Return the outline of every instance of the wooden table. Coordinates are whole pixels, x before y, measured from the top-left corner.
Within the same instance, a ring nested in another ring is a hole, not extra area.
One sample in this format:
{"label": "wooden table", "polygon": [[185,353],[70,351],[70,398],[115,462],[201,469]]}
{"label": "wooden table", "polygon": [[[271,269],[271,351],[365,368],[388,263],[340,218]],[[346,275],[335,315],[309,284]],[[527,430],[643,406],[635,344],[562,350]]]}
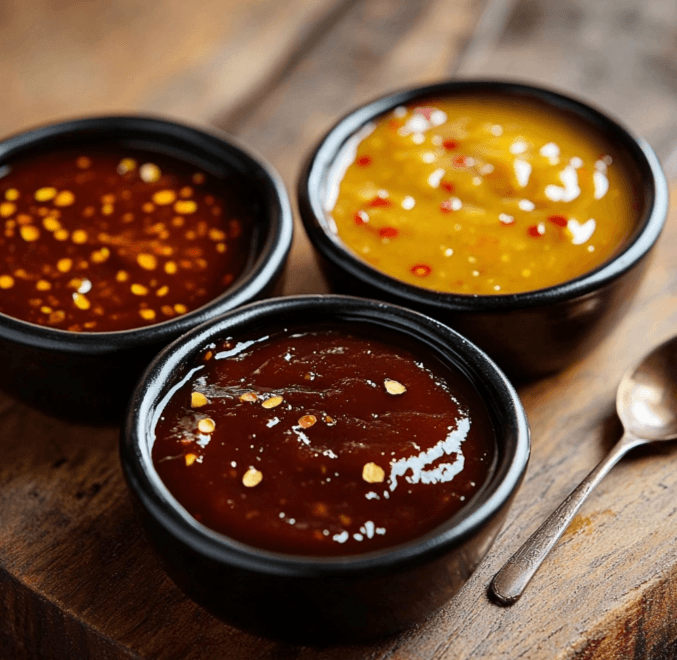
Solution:
{"label": "wooden table", "polygon": [[[562,373],[520,388],[533,430],[533,454],[524,485],[491,552],[464,588],[442,611],[412,631],[367,645],[321,648],[290,647],[249,636],[220,623],[183,596],[160,569],[132,515],[117,456],[117,430],[70,425],[41,415],[4,396],[0,403],[0,659],[152,658],[309,660],[506,658],[580,659],[671,658],[677,656],[677,446],[639,451],[619,465],[594,493],[520,601],[512,608],[498,608],[485,597],[491,576],[614,442],[621,430],[614,413],[614,391],[622,372],[649,348],[677,331],[677,218],[673,209],[648,275],[627,318],[589,357]],[[677,111],[677,6],[673,0],[292,0],[162,0],[65,3],[54,0],[4,2],[0,24],[1,135],[43,122],[98,112],[148,112],[227,129],[269,157],[292,190],[305,153],[342,113],[370,98],[399,87],[458,76],[511,77],[554,86],[596,103],[648,138],[663,157],[669,177],[676,176]],[[287,293],[325,291],[300,225],[291,257]]]}

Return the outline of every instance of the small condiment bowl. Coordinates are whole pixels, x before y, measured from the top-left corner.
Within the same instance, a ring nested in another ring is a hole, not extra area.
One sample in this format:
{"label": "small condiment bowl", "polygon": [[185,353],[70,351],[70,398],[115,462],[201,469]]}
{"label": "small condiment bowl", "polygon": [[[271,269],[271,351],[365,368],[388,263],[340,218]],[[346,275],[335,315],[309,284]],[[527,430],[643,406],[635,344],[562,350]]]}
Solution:
{"label": "small condiment bowl", "polygon": [[112,422],[120,419],[138,376],[154,355],[164,346],[186,331],[237,306],[281,291],[285,266],[292,239],[293,223],[288,197],[281,179],[271,166],[231,136],[146,116],[103,116],[54,124],[16,135],[0,142],[0,166],[15,159],[60,149],[82,148],[84,152],[99,146],[142,149],[146,152],[167,155],[196,167],[204,167],[216,175],[236,175],[254,189],[258,206],[250,258],[244,271],[222,294],[195,310],[154,325],[112,332],[75,332],[34,324],[0,313],[0,359],[4,363],[0,375],[0,388],[51,414],[89,422]]}
{"label": "small condiment bowl", "polygon": [[[150,541],[169,575],[190,597],[217,616],[238,628],[299,643],[370,638],[392,633],[420,621],[439,609],[468,579],[493,542],[526,469],[529,453],[529,428],[519,397],[505,376],[487,356],[461,335],[427,316],[389,304],[347,296],[317,295],[264,300],[235,310],[188,333],[166,348],[148,367],[134,393],[121,438],[121,461],[135,508]],[[495,432],[496,452],[494,467],[484,487],[456,514],[421,537],[399,545],[367,553],[338,556],[302,556],[259,549],[213,531],[197,521],[178,502],[160,478],[151,459],[155,426],[168,400],[186,378],[206,347],[225,339],[283,328],[292,331],[316,327],[339,326],[380,337],[384,332],[416,345],[423,353],[460,373],[475,388],[485,405]]]}
{"label": "small condiment bowl", "polygon": [[[649,145],[598,110],[554,91],[511,82],[466,80],[446,82],[426,87],[404,90],[363,105],[343,118],[329,131],[309,157],[298,182],[298,200],[301,217],[331,291],[377,298],[422,311],[457,329],[486,351],[510,376],[530,378],[558,371],[586,353],[618,322],[628,308],[648,263],[647,258],[663,227],[668,209],[668,189],[659,161]],[[489,93],[511,99],[532,100],[585,124],[611,141],[636,176],[639,207],[636,229],[611,258],[593,270],[557,285],[526,292],[501,295],[470,295],[441,292],[412,285],[385,274],[361,259],[343,244],[332,225],[326,206],[340,177],[340,162],[347,143],[370,122],[400,106],[425,99]]]}

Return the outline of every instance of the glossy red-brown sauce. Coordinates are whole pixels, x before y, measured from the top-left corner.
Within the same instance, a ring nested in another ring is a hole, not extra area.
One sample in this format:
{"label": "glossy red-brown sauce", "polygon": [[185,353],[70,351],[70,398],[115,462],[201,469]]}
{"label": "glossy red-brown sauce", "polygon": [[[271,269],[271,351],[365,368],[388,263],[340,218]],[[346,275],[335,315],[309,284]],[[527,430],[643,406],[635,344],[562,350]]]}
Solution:
{"label": "glossy red-brown sauce", "polygon": [[123,330],[165,321],[196,309],[223,292],[241,273],[249,258],[254,212],[241,181],[214,177],[199,168],[172,157],[129,148],[95,147],[34,154],[0,166],[0,312],[26,321],[72,331],[97,332]]}
{"label": "glossy red-brown sauce", "polygon": [[401,543],[426,533],[463,508],[485,483],[494,463],[494,432],[485,404],[463,374],[380,334],[380,339],[345,331],[323,329],[231,340],[208,347],[188,378],[171,395],[156,426],[152,456],[157,472],[170,491],[194,518],[210,528],[251,545],[270,550],[308,555],[339,555],[366,552]]}

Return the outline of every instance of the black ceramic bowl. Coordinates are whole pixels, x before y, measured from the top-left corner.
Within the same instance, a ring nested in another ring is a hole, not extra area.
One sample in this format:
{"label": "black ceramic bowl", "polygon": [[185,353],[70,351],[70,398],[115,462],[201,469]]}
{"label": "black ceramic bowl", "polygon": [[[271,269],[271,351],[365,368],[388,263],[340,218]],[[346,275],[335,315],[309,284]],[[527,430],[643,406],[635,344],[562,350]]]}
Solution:
{"label": "black ceramic bowl", "polygon": [[78,147],[117,146],[172,156],[213,173],[240,177],[256,191],[256,224],[249,262],[241,276],[222,294],[203,306],[180,317],[142,328],[111,332],[71,332],[29,323],[0,313],[0,388],[50,413],[74,419],[98,422],[114,421],[120,419],[138,376],[158,350],[189,329],[237,306],[280,291],[287,257],[292,239],[292,216],[286,191],[278,174],[263,160],[233,138],[221,133],[212,133],[160,119],[138,116],[107,116],[55,124],[17,135],[0,142],[0,166],[18,157],[24,158],[55,149]]}
{"label": "black ceramic bowl", "polygon": [[[413,311],[380,302],[343,296],[318,295],[272,299],[248,305],[191,331],[164,350],[148,367],[133,396],[121,440],[121,462],[137,511],[152,544],[170,576],[193,599],[219,617],[244,630],[297,642],[365,638],[388,634],[422,620],[443,605],[461,587],[488,550],[501,525],[526,468],[529,452],[529,434],[526,416],[516,392],[492,361],[465,338],[438,322]],[[310,323],[346,324],[371,334],[396,333],[465,375],[485,403],[494,428],[497,455],[494,469],[485,486],[460,512],[424,536],[398,546],[362,554],[333,557],[300,556],[261,550],[212,531],[191,517],[167,489],[154,468],[151,456],[155,423],[170,392],[185,377],[193,362],[206,346],[217,340],[282,327],[305,327]]]}
{"label": "black ceramic bowl", "polygon": [[[668,205],[667,185],[658,160],[649,145],[597,110],[558,93],[517,83],[469,80],[449,82],[399,92],[364,105],[344,117],[329,131],[309,158],[299,179],[298,196],[301,218],[319,257],[320,265],[333,291],[377,298],[419,310],[444,322],[468,337],[489,353],[511,376],[532,377],[557,371],[581,356],[606,334],[626,311],[647,264],[647,256],[658,238],[666,218]],[[571,115],[611,140],[635,171],[641,207],[636,230],[614,256],[599,267],[581,276],[558,285],[529,292],[503,295],[467,295],[438,292],[405,283],[376,270],[345,247],[331,228],[325,209],[331,184],[336,181],[337,161],[347,141],[369,122],[399,106],[421,99],[474,93],[503,95],[507,98],[533,99]]]}

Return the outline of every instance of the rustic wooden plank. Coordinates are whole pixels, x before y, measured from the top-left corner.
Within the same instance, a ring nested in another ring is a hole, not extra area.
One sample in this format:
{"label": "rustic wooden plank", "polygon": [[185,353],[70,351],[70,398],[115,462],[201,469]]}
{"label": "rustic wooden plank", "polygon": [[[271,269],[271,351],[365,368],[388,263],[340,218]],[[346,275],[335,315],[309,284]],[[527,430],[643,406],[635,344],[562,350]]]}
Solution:
{"label": "rustic wooden plank", "polygon": [[[493,574],[614,443],[622,430],[614,412],[615,388],[624,370],[649,349],[674,333],[676,312],[671,294],[675,287],[674,254],[677,239],[674,207],[665,233],[661,239],[649,274],[627,319],[591,356],[563,373],[520,389],[533,429],[533,459],[507,525],[484,564],[449,606],[396,652],[397,658],[671,658],[677,647],[677,629],[673,615],[677,602],[677,552],[674,545],[674,498],[677,449],[669,447],[638,451],[617,467],[592,496],[521,599],[512,608],[498,608],[487,599],[486,588]],[[519,79],[558,88],[594,103],[648,138],[667,157],[671,175],[677,173],[674,72],[675,4],[667,1],[650,3],[525,0],[515,4],[494,2],[495,17],[509,19],[502,34],[489,24],[486,37],[467,50],[459,75]]]}
{"label": "rustic wooden plank", "polygon": [[519,79],[567,91],[600,107],[620,119],[655,145],[677,135],[677,117],[674,111],[677,86],[677,4],[669,0],[660,0],[644,3],[633,0],[528,0],[494,0],[496,21],[507,20],[505,30],[498,35],[488,27],[486,37],[467,50],[458,70],[460,76]]}
{"label": "rustic wooden plank", "polygon": [[674,647],[677,631],[673,615],[677,593],[677,549],[674,543],[674,529],[677,445],[638,451],[623,462],[598,487],[535,578],[520,601],[508,609],[491,604],[485,591],[492,576],[543,519],[587,473],[619,437],[622,428],[614,413],[615,390],[622,373],[650,348],[674,334],[676,311],[666,307],[677,278],[671,266],[677,243],[676,210],[673,206],[670,222],[654,256],[653,266],[627,319],[592,355],[560,375],[520,389],[533,431],[533,459],[509,520],[486,561],[442,614],[429,621],[419,637],[401,648],[395,658],[437,658],[452,657],[513,658],[610,658],[657,657],[664,649]]}
{"label": "rustic wooden plank", "polygon": [[236,106],[279,69],[279,66],[329,18],[331,22],[344,5],[349,5],[355,0],[258,0],[252,3],[235,0],[164,0],[96,2],[76,2],[7,0],[0,9],[0,86],[3,91],[3,109],[0,119],[0,136],[42,123],[96,113],[129,112],[160,113],[190,122],[205,122],[211,115]]}
{"label": "rustic wooden plank", "polygon": [[[436,30],[438,67],[451,69],[480,9],[468,0],[426,2],[413,9],[403,0],[388,2],[279,2],[264,0],[250,4],[213,0],[190,4],[185,13],[178,2],[135,4],[117,0],[102,18],[112,36],[103,39],[99,3],[90,8],[63,4],[63,17],[49,0],[42,0],[28,18],[11,5],[0,31],[0,61],[9,64],[0,75],[16,97],[3,117],[9,132],[61,113],[150,109],[198,121],[226,113],[253,133],[266,116],[267,137],[248,141],[269,154],[268,142],[291,154],[285,172],[289,180],[311,142],[337,116],[324,87],[313,88],[325,68],[329,74],[341,73],[332,63],[352,33],[353,58],[332,92],[346,110],[354,102],[351,79],[361,78],[377,93],[396,81],[378,80],[394,52],[415,52],[430,30]],[[292,658],[297,657],[360,658],[385,654],[394,642],[387,640],[372,645],[320,650],[286,647],[241,633],[215,620],[180,593],[162,572],[133,518],[118,463],[117,430],[80,427],[46,417],[0,395],[0,542],[0,657],[25,658]],[[287,102],[311,90],[304,113],[295,120],[286,114],[300,107],[279,105],[277,123],[269,111],[283,95]],[[324,113],[307,134],[314,115],[313,104]],[[219,12],[230,17],[226,29],[213,16]],[[107,80],[87,87],[88,76]],[[455,20],[441,23],[450,7]],[[257,107],[264,97],[268,100],[260,116]],[[321,290],[321,284],[313,279],[310,290]],[[145,25],[154,25],[157,31],[145,33]],[[79,95],[77,109],[72,108],[72,98]],[[36,51],[49,54],[38,61]],[[128,72],[136,68],[133,82]]]}
{"label": "rustic wooden plank", "polygon": [[[0,397],[0,539],[0,654],[9,657],[146,657],[303,658],[307,660],[342,658],[587,658],[674,657],[677,568],[672,530],[677,449],[643,451],[625,461],[602,483],[517,606],[502,610],[489,602],[485,593],[491,575],[603,454],[620,432],[613,410],[614,389],[622,371],[646,349],[673,333],[675,270],[671,268],[677,234],[674,209],[650,273],[627,320],[590,356],[561,375],[520,388],[534,429],[534,450],[531,465],[506,527],[489,556],[464,589],[443,611],[415,630],[369,645],[317,649],[288,647],[247,636],[216,621],[178,592],[159,569],[131,515],[117,461],[115,430],[76,427],[51,420]],[[278,58],[262,77],[265,93],[253,86],[223,103],[232,112],[213,112],[209,94],[194,116],[213,117],[267,154],[292,184],[304,152],[344,109],[400,85],[451,75],[465,32],[457,26],[472,26],[478,10],[469,3],[422,2],[415,13],[407,3],[377,1],[343,5],[331,15],[337,24],[321,38],[309,37],[301,57]],[[541,1],[491,4],[491,22],[480,26],[484,42],[469,50],[462,73],[526,77],[575,92],[622,116],[638,131],[667,146],[672,138],[671,70],[675,60],[672,3]],[[289,292],[320,289],[304,242],[295,244]],[[181,94],[156,92],[157,110]],[[662,76],[646,76],[640,64],[646,61]],[[590,64],[602,61],[602,75],[590,75]],[[502,15],[509,19],[506,32],[497,29]],[[302,19],[299,35],[313,32]],[[38,611],[42,627],[30,628]]]}
{"label": "rustic wooden plank", "polygon": [[[305,59],[276,85],[253,97],[237,110],[213,118],[213,123],[237,135],[265,154],[279,170],[289,189],[293,191],[304,158],[324,133],[345,113],[360,104],[400,87],[423,84],[451,76],[484,4],[469,0],[408,2],[404,0],[372,0],[352,6],[334,29]],[[301,224],[297,221],[286,293],[295,294],[326,291]]]}

